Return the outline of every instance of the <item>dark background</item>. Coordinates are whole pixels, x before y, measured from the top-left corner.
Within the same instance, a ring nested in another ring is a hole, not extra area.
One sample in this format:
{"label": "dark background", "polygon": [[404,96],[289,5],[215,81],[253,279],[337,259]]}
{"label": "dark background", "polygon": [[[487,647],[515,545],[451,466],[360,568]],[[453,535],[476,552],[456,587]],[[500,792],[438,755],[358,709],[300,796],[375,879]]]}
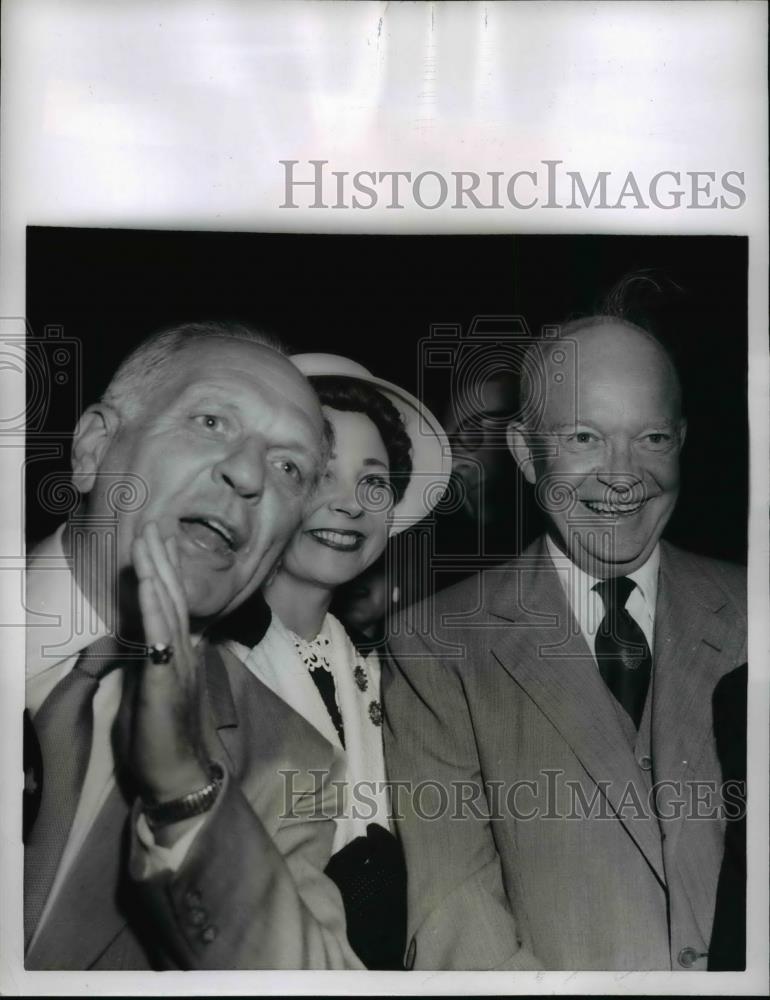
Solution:
{"label": "dark background", "polygon": [[[596,311],[611,288],[628,272],[645,270],[656,284],[642,283],[630,302],[629,318],[646,323],[669,345],[681,371],[689,426],[680,503],[665,535],[687,549],[745,562],[748,498],[747,349],[747,240],[741,237],[637,236],[416,236],[300,235],[29,228],[27,243],[28,391],[27,536],[31,544],[52,530],[63,514],[40,504],[42,484],[56,473],[67,474],[70,436],[79,410],[98,397],[123,355],[157,327],[195,318],[239,319],[276,332],[295,350],[348,354],[380,376],[416,392],[421,386],[419,341],[429,336],[432,324],[460,324],[464,332],[478,315],[521,315],[534,335],[543,327]],[[448,382],[434,379],[425,384],[426,402],[440,415],[446,403]]]}

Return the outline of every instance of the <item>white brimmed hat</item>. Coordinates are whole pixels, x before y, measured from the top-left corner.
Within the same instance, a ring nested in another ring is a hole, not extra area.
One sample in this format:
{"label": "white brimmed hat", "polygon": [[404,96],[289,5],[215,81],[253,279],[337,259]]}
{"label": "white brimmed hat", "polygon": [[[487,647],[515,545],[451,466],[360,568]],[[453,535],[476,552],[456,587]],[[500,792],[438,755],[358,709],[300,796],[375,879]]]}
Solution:
{"label": "white brimmed hat", "polygon": [[451,472],[451,451],[446,433],[436,418],[422,402],[401,387],[374,376],[362,365],[346,357],[320,353],[295,354],[290,359],[306,377],[328,376],[349,377],[369,384],[382,392],[395,406],[403,418],[405,430],[411,441],[412,471],[407,489],[395,508],[390,534],[396,534],[425,517],[436,505],[445,493]]}

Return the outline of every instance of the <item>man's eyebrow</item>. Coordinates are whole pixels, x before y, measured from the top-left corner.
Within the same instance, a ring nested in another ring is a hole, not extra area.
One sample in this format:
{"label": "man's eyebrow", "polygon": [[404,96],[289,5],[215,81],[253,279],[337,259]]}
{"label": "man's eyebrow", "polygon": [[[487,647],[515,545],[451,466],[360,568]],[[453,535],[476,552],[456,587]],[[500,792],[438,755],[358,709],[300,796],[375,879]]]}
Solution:
{"label": "man's eyebrow", "polygon": [[208,382],[204,384],[200,383],[194,383],[187,386],[181,391],[178,398],[183,399],[191,398],[200,402],[206,402],[210,400],[221,401],[222,397],[234,406],[238,406],[237,401],[232,398],[232,392],[228,392],[224,386],[220,387],[215,383]]}
{"label": "man's eyebrow", "polygon": [[574,431],[579,426],[591,426],[589,422],[574,420],[576,421],[562,422],[547,426],[546,429],[552,431]]}
{"label": "man's eyebrow", "polygon": [[[369,457],[362,460],[362,465],[366,467],[370,467],[374,466],[382,468],[388,472],[389,468],[388,464],[379,459],[373,457]],[[330,455],[330,460],[335,460],[337,456],[336,452],[332,451]]]}
{"label": "man's eyebrow", "polygon": [[321,449],[311,447],[305,442],[298,438],[287,438],[271,444],[271,450],[279,450],[286,449],[298,452],[309,456],[320,455]]}
{"label": "man's eyebrow", "polygon": [[[594,428],[594,425],[589,420],[575,420],[545,426],[543,429],[552,432],[568,431],[573,432],[580,427]],[[666,417],[658,420],[652,421],[645,425],[646,428],[663,427],[674,427],[679,423],[679,419]]]}

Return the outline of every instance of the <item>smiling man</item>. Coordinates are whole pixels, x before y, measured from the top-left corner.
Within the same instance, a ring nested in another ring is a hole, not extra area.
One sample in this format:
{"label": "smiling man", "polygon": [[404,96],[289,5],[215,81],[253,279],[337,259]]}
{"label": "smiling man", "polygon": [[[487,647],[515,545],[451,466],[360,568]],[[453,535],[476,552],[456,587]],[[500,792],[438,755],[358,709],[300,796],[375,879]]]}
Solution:
{"label": "smiling man", "polygon": [[[574,342],[576,372],[567,371],[559,380],[554,357],[560,350],[559,342],[545,346],[543,361],[549,377],[538,422],[532,427],[514,423],[509,429],[509,444],[528,482],[538,487],[539,498],[550,523],[551,552],[564,552],[576,566],[596,578],[615,578],[637,571],[651,556],[676,503],[679,483],[679,456],[686,434],[678,378],[669,357],[652,337],[621,322],[601,319],[572,324],[563,334]],[[534,390],[524,365],[524,391],[530,398]]]}
{"label": "smiling man", "polygon": [[[309,771],[316,767],[333,779],[337,765],[311,728],[230,655],[207,642],[205,632],[260,587],[298,523],[326,458],[321,409],[308,382],[268,338],[237,324],[197,323],[165,331],[142,344],[118,370],[100,402],[86,409],[75,431],[72,454],[73,480],[83,499],[73,517],[31,555],[28,571],[27,729],[30,755],[43,763],[27,784],[43,792],[25,808],[25,964],[28,969],[277,968],[361,967],[346,942],[343,905],[333,884],[322,873],[331,851],[333,821],[323,815],[333,790]],[[286,803],[281,771],[292,771],[293,802]]]}
{"label": "smiling man", "polygon": [[548,520],[548,533],[519,558],[441,594],[435,606],[431,636],[407,636],[394,629],[392,662],[384,681],[386,758],[391,780],[442,790],[430,801],[404,796],[401,829],[410,874],[409,961],[417,968],[707,969],[726,823],[736,802],[724,782],[714,735],[712,700],[720,680],[740,668],[746,657],[745,575],[737,567],[680,551],[660,539],[677,501],[680,455],[686,433],[678,376],[666,352],[651,334],[619,318],[595,316],[565,326],[561,339],[532,344],[522,378],[522,421],[509,425],[508,443]]}

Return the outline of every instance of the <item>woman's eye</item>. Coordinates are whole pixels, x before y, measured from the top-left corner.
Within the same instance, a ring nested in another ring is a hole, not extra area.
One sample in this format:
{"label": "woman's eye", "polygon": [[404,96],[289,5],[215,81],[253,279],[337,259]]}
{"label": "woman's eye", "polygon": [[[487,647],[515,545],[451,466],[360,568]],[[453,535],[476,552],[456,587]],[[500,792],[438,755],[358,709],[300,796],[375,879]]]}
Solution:
{"label": "woman's eye", "polygon": [[374,512],[387,509],[394,503],[394,492],[389,478],[381,475],[368,475],[359,480],[356,492],[360,502],[365,509]]}
{"label": "woman's eye", "polygon": [[385,488],[389,488],[390,486],[389,480],[385,477],[378,475],[368,475],[360,481],[362,485],[370,487]]}

